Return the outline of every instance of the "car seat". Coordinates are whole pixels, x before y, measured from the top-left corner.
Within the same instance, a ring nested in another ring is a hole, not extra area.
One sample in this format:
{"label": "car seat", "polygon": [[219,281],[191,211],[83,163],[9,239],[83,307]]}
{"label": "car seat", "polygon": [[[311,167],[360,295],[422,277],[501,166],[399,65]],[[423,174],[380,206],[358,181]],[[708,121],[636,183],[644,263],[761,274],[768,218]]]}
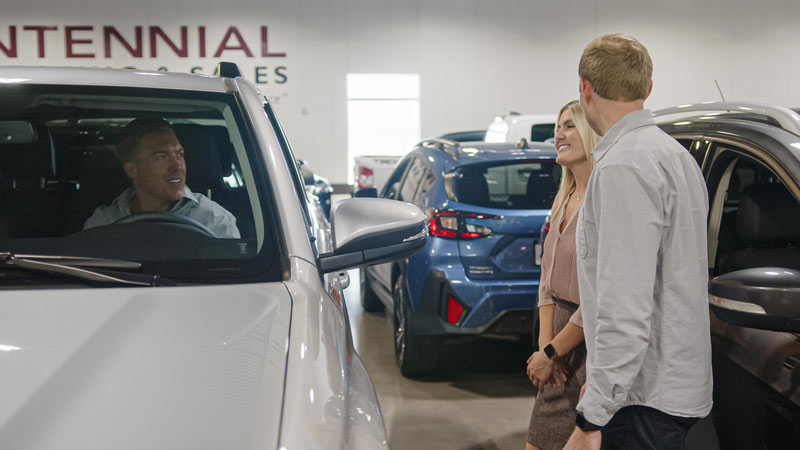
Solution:
{"label": "car seat", "polygon": [[174,124],[173,128],[185,151],[186,171],[186,185],[194,192],[201,193],[218,203],[234,215],[237,220],[237,226],[242,237],[251,237],[255,235],[255,228],[248,196],[245,187],[233,188],[226,185],[224,178],[231,175],[234,157],[234,151],[227,130],[224,126],[208,126],[192,124]]}
{"label": "car seat", "polygon": [[800,250],[797,246],[800,241],[800,204],[781,183],[751,185],[744,190],[740,198],[736,222],[736,231],[741,247],[724,260],[720,267],[720,274],[736,270],[761,267],[780,267],[800,270]]}
{"label": "car seat", "polygon": [[490,207],[490,198],[488,185],[485,176],[478,172],[463,172],[458,175],[456,187],[457,201],[477,206]]}

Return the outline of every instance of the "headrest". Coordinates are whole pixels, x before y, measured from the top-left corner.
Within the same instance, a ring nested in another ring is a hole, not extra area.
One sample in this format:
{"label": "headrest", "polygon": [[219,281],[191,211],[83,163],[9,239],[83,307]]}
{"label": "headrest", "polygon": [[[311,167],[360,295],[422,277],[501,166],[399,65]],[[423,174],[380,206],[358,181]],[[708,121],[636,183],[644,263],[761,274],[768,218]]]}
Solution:
{"label": "headrest", "polygon": [[751,185],[744,190],[741,196],[737,216],[737,231],[738,239],[746,244],[755,246],[776,243],[784,243],[800,241],[800,206],[785,186],[776,183]]}
{"label": "headrest", "polygon": [[[214,190],[223,188],[223,177],[230,174],[230,160],[227,161],[227,166],[223,166],[221,154],[228,149],[222,147],[230,144],[226,128],[219,126],[206,126],[190,124],[175,124],[173,127],[177,137],[185,151],[187,186],[194,192],[205,193],[210,189]],[[227,171],[223,171],[223,167],[227,167]]]}
{"label": "headrest", "polygon": [[458,201],[478,206],[489,206],[490,200],[488,185],[485,177],[481,173],[473,172],[465,172],[460,174],[457,179],[457,197]]}

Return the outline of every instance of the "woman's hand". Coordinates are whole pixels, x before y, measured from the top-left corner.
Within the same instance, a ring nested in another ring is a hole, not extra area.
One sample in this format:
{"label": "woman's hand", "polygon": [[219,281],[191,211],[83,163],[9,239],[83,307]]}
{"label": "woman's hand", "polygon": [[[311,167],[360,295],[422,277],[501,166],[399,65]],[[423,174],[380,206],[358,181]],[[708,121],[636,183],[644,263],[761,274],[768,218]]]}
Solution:
{"label": "woman's hand", "polygon": [[537,390],[541,390],[551,377],[555,366],[555,362],[549,359],[542,351],[533,353],[528,359],[527,366],[527,374],[530,380]]}
{"label": "woman's hand", "polygon": [[554,360],[553,370],[548,381],[551,386],[560,386],[562,382],[566,382],[569,372],[566,366],[560,357]]}

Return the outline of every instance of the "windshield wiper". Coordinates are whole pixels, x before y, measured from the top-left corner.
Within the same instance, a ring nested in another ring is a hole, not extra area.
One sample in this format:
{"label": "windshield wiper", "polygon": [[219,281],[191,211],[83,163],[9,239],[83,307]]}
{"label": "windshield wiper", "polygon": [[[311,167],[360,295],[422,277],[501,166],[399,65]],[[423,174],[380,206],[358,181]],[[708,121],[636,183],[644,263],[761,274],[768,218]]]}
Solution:
{"label": "windshield wiper", "polygon": [[158,276],[138,273],[141,268],[141,263],[131,261],[84,257],[43,255],[28,255],[0,252],[0,267],[9,266],[21,269],[54,273],[99,283],[121,285],[144,286],[170,286],[177,285],[174,281]]}

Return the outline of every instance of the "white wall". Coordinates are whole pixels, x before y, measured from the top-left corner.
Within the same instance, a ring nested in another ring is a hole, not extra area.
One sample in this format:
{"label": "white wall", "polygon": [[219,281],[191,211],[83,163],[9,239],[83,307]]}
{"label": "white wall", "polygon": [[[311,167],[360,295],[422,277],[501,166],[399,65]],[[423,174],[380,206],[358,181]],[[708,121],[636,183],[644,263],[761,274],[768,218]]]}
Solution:
{"label": "white wall", "polygon": [[[793,0],[412,0],[178,0],[5,0],[0,18],[0,43],[9,44],[8,26],[56,25],[60,30],[47,34],[46,58],[36,57],[35,33],[18,31],[18,56],[10,59],[0,52],[0,64],[131,66],[153,69],[166,65],[170,70],[187,71],[197,64],[210,73],[217,59],[211,56],[228,26],[237,26],[257,56],[260,26],[269,26],[269,51],[286,53],[286,58],[246,58],[240,50],[225,51],[220,59],[236,60],[252,80],[255,66],[286,67],[287,82],[279,85],[271,74],[259,88],[272,98],[298,157],[310,160],[311,167],[337,183],[351,181],[346,171],[346,72],[417,72],[421,74],[422,136],[485,127],[495,115],[513,110],[523,112],[554,112],[577,95],[577,63],[584,45],[599,33],[624,32],[634,35],[648,47],[655,63],[654,90],[647,106],[654,109],[683,103],[720,99],[713,80],[717,78],[727,99],[768,102],[800,107],[800,88],[795,84],[800,65],[795,49],[800,39],[800,2]],[[191,37],[189,58],[179,58],[161,45],[158,60],[146,57],[136,60],[117,50],[111,59],[103,56],[101,25],[111,25],[132,37],[133,25],[158,26],[177,39],[179,25],[187,25],[192,36],[199,24],[208,27],[206,58],[200,58]],[[63,27],[69,25],[95,25],[95,31],[78,33],[77,37],[93,39],[93,43],[76,46],[76,50],[95,52],[95,59],[65,58]]]}

